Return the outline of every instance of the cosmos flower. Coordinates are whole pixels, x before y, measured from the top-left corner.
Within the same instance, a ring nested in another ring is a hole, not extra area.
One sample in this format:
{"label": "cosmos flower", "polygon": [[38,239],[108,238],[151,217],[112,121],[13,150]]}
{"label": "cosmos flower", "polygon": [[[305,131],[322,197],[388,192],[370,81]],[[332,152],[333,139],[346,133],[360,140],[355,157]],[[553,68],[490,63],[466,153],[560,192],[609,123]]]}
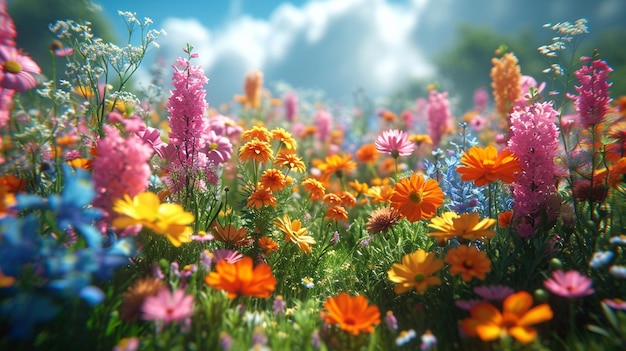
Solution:
{"label": "cosmos flower", "polygon": [[328,298],[324,304],[325,311],[321,314],[326,324],[333,325],[337,325],[340,329],[357,336],[361,333],[373,333],[375,326],[380,323],[380,311],[376,305],[369,305],[365,297],[361,295],[352,297],[345,292],[336,296]]}
{"label": "cosmos flower", "polygon": [[178,289],[172,292],[167,288],[163,288],[154,296],[147,296],[144,301],[142,308],[142,319],[147,320],[151,320],[161,322],[166,325],[172,322],[180,322],[192,315],[194,301],[192,295],[186,295],[184,290]]}
{"label": "cosmos flower", "polygon": [[0,65],[2,68],[0,75],[0,85],[2,88],[14,90],[18,92],[24,92],[37,86],[37,82],[33,74],[41,74],[41,70],[37,63],[28,56],[20,52],[14,47],[4,45],[0,45]]}
{"label": "cosmos flower", "polygon": [[414,174],[409,178],[403,178],[399,180],[395,187],[391,200],[392,207],[397,208],[399,212],[411,222],[416,222],[423,218],[430,218],[435,214],[437,209],[443,204],[444,195],[436,180],[430,179],[426,180],[422,175]]}
{"label": "cosmos flower", "polygon": [[443,268],[444,261],[436,257],[434,253],[428,253],[422,249],[418,249],[416,252],[404,255],[402,259],[402,264],[394,263],[388,273],[388,279],[395,284],[394,291],[397,294],[402,294],[407,292],[414,288],[419,294],[423,294],[430,286],[441,285],[441,278],[432,275]]}
{"label": "cosmos flower", "polygon": [[544,281],[544,287],[554,294],[568,298],[575,298],[587,296],[593,294],[594,292],[591,279],[581,274],[577,270],[572,270],[565,272],[561,270],[557,270],[552,273],[552,276]]}
{"label": "cosmos flower", "polygon": [[209,273],[205,278],[205,283],[215,289],[219,290],[223,290],[227,292],[227,297],[232,299],[238,296],[250,296],[262,298],[268,298],[275,288],[276,284],[276,280],[272,273],[270,266],[264,263],[260,263],[255,268],[252,258],[248,256],[244,256],[241,260],[233,263],[223,260],[217,263],[215,267],[215,271]]}
{"label": "cosmos flower", "polygon": [[410,156],[415,149],[416,145],[408,140],[408,134],[400,130],[393,129],[384,131],[375,139],[375,145],[378,152],[388,154],[397,159],[400,156]]}

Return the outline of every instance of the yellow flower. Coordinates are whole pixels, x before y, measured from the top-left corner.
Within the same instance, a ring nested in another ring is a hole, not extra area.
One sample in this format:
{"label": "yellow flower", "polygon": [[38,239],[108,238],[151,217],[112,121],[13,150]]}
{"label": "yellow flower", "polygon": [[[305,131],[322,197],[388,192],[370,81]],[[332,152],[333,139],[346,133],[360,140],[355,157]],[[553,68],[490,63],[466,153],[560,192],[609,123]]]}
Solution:
{"label": "yellow flower", "polygon": [[419,249],[413,253],[407,254],[402,257],[402,264],[394,263],[388,273],[388,279],[395,284],[394,291],[397,294],[403,294],[414,288],[418,293],[422,294],[426,291],[428,287],[441,284],[441,278],[432,275],[442,269],[444,264],[443,260],[436,258],[434,253],[428,253],[422,249]]}
{"label": "yellow flower", "polygon": [[496,223],[496,219],[486,218],[480,221],[477,213],[467,213],[459,215],[454,212],[444,212],[441,216],[432,218],[429,227],[436,229],[437,231],[429,233],[429,235],[437,238],[440,243],[443,243],[447,240],[458,236],[462,239],[467,240],[477,240],[494,237],[496,233],[488,229]]}
{"label": "yellow flower", "polygon": [[284,145],[286,149],[290,150],[294,150],[297,148],[297,144],[296,140],[292,137],[291,133],[287,132],[285,129],[281,128],[276,128],[271,131],[271,132],[273,139],[281,143],[281,146]]}
{"label": "yellow flower", "polygon": [[189,226],[194,220],[193,214],[184,211],[181,205],[169,203],[161,203],[159,197],[155,194],[151,192],[143,192],[131,198],[126,194],[123,199],[119,199],[114,203],[113,210],[122,216],[113,220],[112,225],[117,229],[123,229],[135,225],[141,225],[148,228],[156,234],[163,235],[167,237],[173,245],[177,247],[183,243],[192,242],[191,236],[193,229]]}
{"label": "yellow flower", "polygon": [[296,219],[292,221],[289,216],[290,215],[284,214],[283,218],[279,218],[274,221],[274,225],[279,229],[285,234],[285,241],[289,242],[290,241],[296,243],[304,253],[310,254],[312,252],[311,245],[317,243],[313,237],[306,235],[308,231],[306,228],[302,228],[301,221]]}

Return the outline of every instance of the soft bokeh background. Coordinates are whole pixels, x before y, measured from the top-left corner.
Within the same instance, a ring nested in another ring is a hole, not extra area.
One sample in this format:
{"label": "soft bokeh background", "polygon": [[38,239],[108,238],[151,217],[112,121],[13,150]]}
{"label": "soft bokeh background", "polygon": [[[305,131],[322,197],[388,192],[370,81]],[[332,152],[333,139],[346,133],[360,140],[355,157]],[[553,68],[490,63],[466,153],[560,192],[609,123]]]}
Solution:
{"label": "soft bokeh background", "polygon": [[471,104],[471,92],[477,87],[489,87],[490,60],[499,44],[505,44],[519,57],[522,73],[535,76],[538,80],[547,79],[540,71],[548,65],[535,48],[549,42],[554,33],[541,25],[587,18],[591,32],[584,41],[582,53],[590,54],[595,47],[614,69],[614,94],[626,94],[626,18],[626,1],[620,0],[354,0],[301,0],[288,2],[272,0],[199,1],[189,0],[9,0],[9,10],[18,28],[18,45],[31,54],[44,66],[50,61],[47,46],[53,38],[47,28],[48,23],[60,18],[87,19],[93,23],[96,35],[121,43],[126,35],[118,10],[136,12],[139,18],[148,17],[154,21],[152,28],[165,30],[168,34],[159,40],[161,47],[152,52],[134,84],[146,84],[152,61],[170,67],[188,42],[194,47],[210,81],[207,87],[209,103],[214,106],[232,100],[233,95],[241,92],[245,73],[256,67],[264,72],[266,87],[271,90],[279,83],[299,89],[316,89],[336,101],[348,101],[357,89],[370,96],[391,101],[423,95],[427,84],[436,82],[444,90],[451,90],[458,105]]}

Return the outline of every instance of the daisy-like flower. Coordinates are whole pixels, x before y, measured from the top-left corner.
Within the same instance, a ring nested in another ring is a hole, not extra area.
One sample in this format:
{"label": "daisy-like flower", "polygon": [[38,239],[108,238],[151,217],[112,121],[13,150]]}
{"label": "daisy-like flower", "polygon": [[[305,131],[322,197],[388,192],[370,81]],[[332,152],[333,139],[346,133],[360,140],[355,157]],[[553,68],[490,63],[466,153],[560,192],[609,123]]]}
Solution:
{"label": "daisy-like flower", "polygon": [[282,150],[278,152],[274,161],[274,165],[287,168],[287,169],[297,171],[295,172],[304,173],[306,169],[306,166],[302,160],[300,156],[296,155],[294,151],[288,150]]}
{"label": "daisy-like flower", "polygon": [[256,191],[255,191],[248,197],[247,204],[248,207],[256,209],[260,209],[265,206],[276,207],[277,203],[276,197],[274,195],[267,187],[263,186],[258,186]]}
{"label": "daisy-like flower", "polygon": [[408,140],[408,134],[400,130],[393,129],[384,131],[375,139],[375,145],[378,152],[388,154],[397,159],[400,156],[407,156],[412,154],[415,149],[416,145]]}
{"label": "daisy-like flower", "polygon": [[372,198],[372,203],[386,203],[390,202],[392,197],[394,193],[394,188],[389,185],[377,185],[370,187],[367,191],[365,195]]}
{"label": "daisy-like flower", "polygon": [[577,298],[587,296],[592,294],[595,292],[592,286],[592,280],[575,270],[564,272],[561,270],[557,270],[552,273],[552,277],[545,280],[544,283],[544,287],[554,294],[568,298]]}
{"label": "daisy-like flower", "polygon": [[368,143],[370,144],[365,144],[360,147],[356,152],[356,158],[359,163],[368,163],[373,164],[378,160],[379,154],[375,144]]}
{"label": "daisy-like flower", "polygon": [[120,318],[127,323],[132,323],[139,319],[143,303],[148,296],[155,296],[160,291],[166,288],[166,284],[162,280],[150,277],[149,277],[136,280],[124,294],[119,310]]}
{"label": "daisy-like flower", "polygon": [[246,228],[241,228],[237,229],[234,225],[230,224],[223,226],[217,221],[216,221],[211,224],[210,229],[211,233],[215,239],[220,241],[229,245],[238,246],[246,246],[251,244],[255,240],[248,236],[248,232]]}
{"label": "daisy-like flower", "polygon": [[434,143],[428,134],[413,134],[408,137],[408,140],[413,143],[418,147],[422,145],[431,145]]}
{"label": "daisy-like flower", "polygon": [[268,298],[274,290],[277,282],[272,273],[270,266],[262,262],[255,267],[251,257],[245,256],[242,259],[234,263],[223,260],[217,263],[214,271],[208,274],[205,278],[205,283],[215,289],[227,291],[227,298],[235,298],[239,296],[250,296],[262,298]]}
{"label": "daisy-like flower", "polygon": [[318,200],[323,199],[326,190],[323,184],[319,181],[313,178],[308,178],[301,183],[305,190],[310,193],[309,200]]}
{"label": "daisy-like flower", "polygon": [[271,142],[273,136],[271,132],[267,128],[260,126],[254,126],[247,130],[243,131],[241,135],[241,139],[246,142],[256,139],[260,141],[267,142]]}
{"label": "daisy-like flower", "polygon": [[274,192],[282,190],[286,186],[287,182],[284,174],[280,170],[271,168],[264,171],[259,181],[265,187],[269,189]]}
{"label": "daisy-like flower", "polygon": [[461,274],[462,278],[467,283],[475,277],[480,280],[484,280],[487,273],[491,271],[491,261],[487,256],[485,252],[480,251],[474,246],[470,247],[464,245],[451,249],[447,252],[445,259],[446,262],[451,265],[449,269],[450,273],[453,275]]}
{"label": "daisy-like flower", "polygon": [[373,333],[374,327],[380,323],[380,311],[376,305],[370,305],[364,296],[361,295],[352,297],[345,292],[334,297],[329,297],[324,304],[325,312],[320,313],[325,323],[329,325],[336,325],[341,329],[353,335],[358,335],[361,333]]}
{"label": "daisy-like flower", "polygon": [[515,180],[514,175],[521,170],[520,161],[510,150],[506,149],[499,152],[494,146],[490,145],[485,148],[475,147],[471,147],[468,151],[464,153],[461,159],[462,166],[457,167],[456,171],[460,174],[463,181],[473,181],[476,186],[483,186],[491,182],[500,180],[506,183],[511,183]]}
{"label": "daisy-like flower", "polygon": [[434,253],[428,253],[422,249],[418,249],[416,252],[404,255],[402,259],[402,264],[394,263],[388,273],[388,279],[395,284],[394,291],[397,294],[402,294],[407,292],[412,289],[421,294],[423,294],[430,286],[441,285],[441,278],[432,275],[442,269],[444,261],[436,257]]}
{"label": "daisy-like flower", "polygon": [[298,245],[303,252],[309,255],[312,251],[311,245],[315,244],[316,242],[314,238],[308,235],[305,235],[309,232],[306,228],[302,228],[302,224],[300,220],[291,220],[290,216],[286,214],[282,218],[278,218],[273,222],[275,226],[285,234],[285,241],[289,242],[293,242]]}
{"label": "daisy-like flower", "polygon": [[342,206],[340,205],[334,205],[329,207],[326,211],[325,218],[327,219],[334,220],[340,222],[347,222],[348,220],[348,213],[346,209]]}
{"label": "daisy-like flower", "polygon": [[243,162],[251,160],[260,163],[265,163],[270,160],[274,160],[273,153],[271,149],[271,145],[267,142],[256,139],[254,139],[247,142],[239,148],[239,160]]}
{"label": "daisy-like flower", "polygon": [[386,233],[397,224],[401,217],[401,216],[396,210],[389,206],[385,206],[376,209],[371,213],[367,223],[366,228],[369,233],[373,235],[380,233]]}
{"label": "daisy-like flower", "polygon": [[268,255],[273,252],[277,252],[279,248],[279,247],[278,243],[271,238],[269,237],[264,236],[264,237],[259,238],[257,242],[259,246],[263,251],[266,255]]}
{"label": "daisy-like flower", "polygon": [[320,180],[324,182],[328,181],[332,175],[336,175],[340,180],[344,174],[353,172],[356,168],[356,162],[352,161],[352,155],[348,154],[334,154],[326,157],[324,163],[318,165],[318,167],[322,173]]}
{"label": "daisy-like flower", "polygon": [[444,212],[441,216],[435,217],[431,219],[430,227],[437,230],[428,234],[430,236],[436,237],[439,242],[442,243],[450,239],[457,237],[464,240],[481,240],[495,236],[495,232],[488,229],[496,223],[496,219],[486,218],[479,221],[478,213],[467,213],[459,215],[454,212]]}
{"label": "daisy-like flower", "polygon": [[339,205],[342,203],[342,199],[341,198],[338,194],[334,193],[328,193],[327,195],[326,193],[322,199],[323,203],[327,204],[328,205]]}
{"label": "daisy-like flower", "polygon": [[616,298],[612,299],[605,299],[601,302],[612,308],[624,311],[626,311],[626,301],[623,300],[619,298]]}
{"label": "daisy-like flower", "polygon": [[510,287],[502,285],[492,285],[488,286],[477,286],[472,290],[483,299],[493,301],[500,301],[514,293],[514,290]]}
{"label": "daisy-like flower", "polygon": [[194,220],[193,214],[184,211],[183,207],[179,204],[167,203],[161,203],[158,195],[151,192],[143,192],[131,198],[126,194],[123,199],[116,200],[112,210],[121,215],[113,220],[112,224],[115,229],[124,229],[130,226],[137,225],[141,225],[148,228],[152,231],[157,234],[166,236],[173,245],[178,247],[183,243],[187,243],[192,241],[191,236],[193,229],[189,226]]}
{"label": "daisy-like flower", "polygon": [[495,340],[504,336],[511,336],[523,344],[527,344],[533,341],[537,337],[537,332],[533,325],[550,320],[553,316],[553,312],[548,304],[541,304],[532,308],[533,300],[531,295],[523,290],[507,297],[503,302],[503,308],[502,312],[488,302],[479,303],[470,310],[470,317],[462,320],[461,325],[464,332],[470,337],[477,336],[484,341],[490,341]]}
{"label": "daisy-like flower", "polygon": [[281,128],[276,128],[271,131],[271,132],[273,140],[277,141],[288,150],[294,150],[297,148],[297,144],[296,140],[292,137],[291,133],[287,132],[285,129]]}
{"label": "daisy-like flower", "polygon": [[33,74],[41,74],[41,70],[37,63],[14,47],[4,45],[0,45],[0,66],[2,67],[0,75],[0,85],[2,88],[14,90],[18,92],[24,92],[34,88],[38,84]]}
{"label": "daisy-like flower", "polygon": [[391,200],[392,207],[397,208],[399,212],[411,222],[416,222],[423,218],[430,218],[435,214],[437,209],[443,204],[444,198],[444,194],[436,181],[432,179],[425,180],[423,176],[414,173],[410,178],[403,178],[399,180],[395,187]]}
{"label": "daisy-like flower", "polygon": [[147,320],[153,320],[166,325],[172,322],[180,322],[192,315],[193,311],[193,305],[194,301],[192,295],[186,295],[184,290],[178,289],[171,293],[168,288],[163,288],[154,296],[148,296],[144,301],[142,308],[142,319]]}

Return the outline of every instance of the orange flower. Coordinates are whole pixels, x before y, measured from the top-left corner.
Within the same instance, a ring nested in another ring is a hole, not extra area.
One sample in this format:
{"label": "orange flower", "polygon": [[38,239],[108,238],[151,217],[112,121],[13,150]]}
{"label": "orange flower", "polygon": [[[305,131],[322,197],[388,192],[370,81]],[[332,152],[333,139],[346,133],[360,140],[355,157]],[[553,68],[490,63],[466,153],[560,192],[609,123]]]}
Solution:
{"label": "orange flower", "polygon": [[352,159],[352,155],[348,154],[338,155],[340,154],[333,154],[325,158],[325,162],[317,166],[322,172],[321,178],[320,180],[326,183],[333,174],[337,176],[338,178],[342,178],[345,173],[350,173],[356,169],[356,163]]}
{"label": "orange flower", "polygon": [[74,168],[78,168],[87,170],[91,170],[92,168],[92,159],[82,158],[78,158],[65,162],[69,165]]}
{"label": "orange flower", "polygon": [[390,201],[394,193],[394,187],[387,185],[377,186],[371,186],[367,192],[366,196],[371,197],[374,203],[386,203]]}
{"label": "orange flower", "polygon": [[277,201],[273,193],[266,187],[259,185],[256,191],[254,192],[248,197],[247,206],[255,209],[259,209],[266,206],[276,207]]}
{"label": "orange flower", "polygon": [[205,278],[205,283],[215,289],[227,291],[227,298],[235,298],[239,296],[250,296],[262,298],[268,298],[275,289],[277,281],[273,275],[269,265],[260,262],[255,268],[251,257],[247,256],[234,263],[229,263],[228,260],[222,260],[217,263],[214,271],[208,274]]}
{"label": "orange flower", "polygon": [[263,73],[257,69],[254,69],[248,73],[245,78],[244,88],[245,96],[245,106],[248,108],[252,108],[256,109],[260,108],[261,104],[261,93],[263,85]]}
{"label": "orange flower", "polygon": [[356,152],[356,158],[359,163],[375,163],[379,156],[379,154],[374,143],[368,143],[370,144],[365,144],[360,147]]}
{"label": "orange flower", "polygon": [[334,193],[328,193],[323,196],[323,199],[322,199],[325,204],[332,205],[339,205],[342,203],[342,199],[341,198],[338,194]]}
{"label": "orange flower", "polygon": [[461,321],[461,326],[464,332],[469,336],[477,336],[484,341],[489,341],[506,336],[512,336],[520,342],[526,344],[531,342],[537,337],[537,331],[531,326],[550,320],[553,316],[553,312],[548,304],[542,304],[535,307],[531,308],[533,301],[532,296],[525,291],[521,291],[508,296],[503,302],[503,311],[502,313],[495,307],[489,303],[483,302],[473,307],[470,311],[471,316]]}
{"label": "orange flower", "polygon": [[419,148],[422,144],[431,145],[433,144],[432,140],[428,134],[414,134],[409,136],[408,140],[416,144]]}
{"label": "orange flower", "polygon": [[357,180],[353,180],[352,182],[351,180],[348,184],[353,190],[360,194],[365,194],[367,193],[369,189],[369,185],[366,183],[362,183]]}
{"label": "orange flower", "polygon": [[234,225],[230,224],[223,226],[217,221],[211,224],[210,228],[214,238],[224,243],[236,246],[247,246],[253,242],[252,238],[248,237],[248,233],[246,228],[237,229]]}
{"label": "orange flower", "polygon": [[269,143],[272,139],[272,134],[267,128],[260,126],[254,126],[247,130],[243,131],[241,135],[241,139],[246,142],[251,141],[255,139],[265,142]]}
{"label": "orange flower", "polygon": [[392,207],[397,208],[399,212],[411,222],[416,222],[423,218],[430,218],[435,214],[437,209],[443,204],[444,194],[436,181],[431,179],[426,180],[420,175],[414,174],[409,178],[404,178],[399,180],[395,187],[391,200]]}
{"label": "orange flower", "polygon": [[514,175],[521,170],[519,159],[508,149],[502,150],[499,155],[495,147],[490,145],[483,149],[475,146],[470,148],[461,158],[461,162],[464,166],[457,167],[457,172],[460,174],[463,181],[473,181],[476,186],[483,186],[494,181],[500,180],[506,183],[510,183],[514,181]]}
{"label": "orange flower", "polygon": [[260,183],[265,187],[269,189],[274,192],[279,191],[283,189],[287,183],[285,177],[281,171],[276,169],[266,169],[263,173],[260,179]]}
{"label": "orange flower", "polygon": [[498,225],[500,228],[504,228],[508,227],[513,216],[513,211],[511,210],[507,210],[509,211],[505,211],[498,214]]}
{"label": "orange flower", "polygon": [[496,106],[496,110],[500,115],[505,115],[511,112],[515,101],[521,97],[521,74],[517,59],[513,53],[507,53],[501,58],[492,58],[492,64],[493,66],[490,72],[490,76],[492,80],[491,85],[493,89],[493,93]]}
{"label": "orange flower", "polygon": [[396,283],[393,291],[397,294],[402,294],[407,292],[414,288],[418,293],[422,294],[426,291],[428,287],[441,284],[441,278],[432,275],[442,269],[444,264],[443,260],[436,258],[434,253],[428,253],[422,249],[419,249],[413,253],[404,255],[402,259],[402,264],[394,263],[388,273],[388,278],[391,282]]}
{"label": "orange flower", "polygon": [[315,179],[311,178],[305,180],[301,183],[304,187],[306,191],[310,193],[310,200],[316,200],[323,199],[323,198],[325,194],[325,188],[321,182]]}
{"label": "orange flower", "polygon": [[257,140],[259,139],[254,139],[247,142],[239,148],[239,161],[244,162],[250,160],[261,163],[262,162],[266,162],[274,159],[273,153],[270,145],[268,142]]}
{"label": "orange flower", "polygon": [[23,191],[26,187],[27,183],[25,179],[19,178],[14,175],[8,174],[10,175],[6,175],[0,176],[0,186],[6,187],[6,191],[13,193],[17,193]]}
{"label": "orange flower", "polygon": [[332,220],[347,222],[348,220],[348,215],[347,211],[343,206],[337,205],[333,205],[328,208],[326,212],[325,218]]}
{"label": "orange flower", "polygon": [[491,261],[484,252],[480,251],[474,246],[470,247],[463,245],[456,248],[450,249],[446,256],[445,261],[451,265],[449,270],[452,275],[461,274],[464,281],[469,282],[474,276],[480,280],[484,280],[487,273],[491,271]]}
{"label": "orange flower", "polygon": [[479,221],[478,213],[466,213],[459,215],[454,212],[444,212],[441,216],[432,218],[429,226],[439,231],[429,233],[429,235],[437,238],[440,243],[458,236],[462,239],[467,240],[479,240],[495,236],[495,232],[488,229],[496,223],[496,219],[486,218]]}
{"label": "orange flower", "polygon": [[279,248],[279,247],[278,243],[271,238],[265,236],[258,239],[258,243],[259,247],[263,250],[266,255],[268,255],[273,252],[277,252]]}
{"label": "orange flower", "polygon": [[297,149],[297,144],[296,140],[292,137],[291,133],[287,132],[285,129],[281,128],[276,128],[271,131],[271,132],[273,140],[275,140],[282,144],[280,145],[284,145],[286,149],[293,150]]}
{"label": "orange flower", "polygon": [[380,311],[376,305],[369,305],[365,297],[361,295],[352,297],[346,293],[343,293],[334,297],[329,297],[324,304],[325,312],[320,313],[326,324],[337,325],[340,329],[357,336],[360,332],[371,333],[374,331],[374,326],[380,323]]}
{"label": "orange flower", "polygon": [[289,215],[285,214],[283,218],[279,218],[274,221],[274,225],[279,229],[285,234],[285,241],[290,242],[290,241],[296,243],[304,253],[309,254],[312,252],[311,245],[315,244],[316,242],[313,237],[306,235],[308,231],[306,228],[302,228],[302,224],[300,220],[291,220]]}
{"label": "orange flower", "polygon": [[341,200],[341,204],[342,206],[351,208],[355,206],[356,204],[356,198],[351,193],[346,191],[343,191],[338,194]]}
{"label": "orange flower", "polygon": [[279,151],[274,161],[274,165],[276,165],[288,168],[289,170],[293,170],[297,172],[304,173],[306,169],[305,165],[301,158],[292,151]]}

